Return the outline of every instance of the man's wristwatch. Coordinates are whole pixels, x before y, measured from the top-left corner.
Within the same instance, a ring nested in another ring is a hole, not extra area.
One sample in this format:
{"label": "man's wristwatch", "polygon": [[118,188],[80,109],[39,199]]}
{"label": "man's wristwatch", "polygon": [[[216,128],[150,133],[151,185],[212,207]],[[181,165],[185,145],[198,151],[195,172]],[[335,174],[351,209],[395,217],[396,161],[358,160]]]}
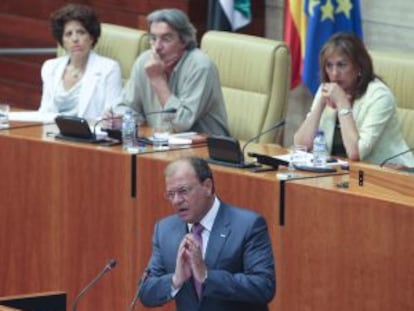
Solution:
{"label": "man's wristwatch", "polygon": [[338,111],[338,116],[345,116],[351,114],[352,114],[352,109],[350,108],[343,108]]}

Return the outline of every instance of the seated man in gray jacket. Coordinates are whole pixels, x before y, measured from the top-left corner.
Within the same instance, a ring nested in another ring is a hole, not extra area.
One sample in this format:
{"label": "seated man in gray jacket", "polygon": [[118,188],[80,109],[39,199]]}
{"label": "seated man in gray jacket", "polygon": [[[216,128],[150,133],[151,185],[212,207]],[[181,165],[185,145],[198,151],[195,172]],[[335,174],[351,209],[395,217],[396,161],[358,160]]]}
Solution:
{"label": "seated man in gray jacket", "polygon": [[226,112],[217,69],[212,61],[197,47],[196,36],[196,30],[184,13],[177,9],[163,9],[152,12],[147,18],[149,26],[149,37],[151,49],[142,53],[137,59],[132,69],[131,76],[123,91],[123,102],[118,105],[114,111],[118,114],[122,114],[127,108],[131,108],[137,112],[142,121],[146,121],[152,128],[161,114],[151,114],[151,112],[163,110],[177,110],[171,121],[172,127],[174,132],[192,131],[214,135],[229,135]]}

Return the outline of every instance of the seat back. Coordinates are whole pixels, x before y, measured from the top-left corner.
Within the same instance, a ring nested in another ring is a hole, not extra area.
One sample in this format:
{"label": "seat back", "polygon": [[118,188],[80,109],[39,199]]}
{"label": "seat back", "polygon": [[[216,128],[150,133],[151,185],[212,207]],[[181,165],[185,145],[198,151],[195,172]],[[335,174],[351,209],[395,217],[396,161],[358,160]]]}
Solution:
{"label": "seat back", "polygon": [[[242,34],[217,31],[209,31],[202,37],[201,48],[213,61],[218,69],[228,117],[230,132],[235,139],[248,140],[269,128],[276,122],[285,117],[290,81],[290,52],[285,43],[269,39]],[[282,131],[271,131],[259,137],[258,141],[264,143],[282,143]]]}
{"label": "seat back", "polygon": [[[146,31],[131,28],[107,23],[101,23],[101,35],[94,49],[99,55],[108,57],[118,61],[121,68],[123,82],[125,82],[129,77],[134,62],[140,53],[149,48],[148,36]],[[58,47],[58,55],[63,55],[65,52],[63,48]]]}
{"label": "seat back", "polygon": [[401,124],[401,129],[404,137],[407,143],[410,147],[414,147],[414,90],[413,86],[414,76],[414,54],[391,52],[370,51],[372,58],[375,72],[382,78],[392,91],[396,99],[398,108],[398,114]]}

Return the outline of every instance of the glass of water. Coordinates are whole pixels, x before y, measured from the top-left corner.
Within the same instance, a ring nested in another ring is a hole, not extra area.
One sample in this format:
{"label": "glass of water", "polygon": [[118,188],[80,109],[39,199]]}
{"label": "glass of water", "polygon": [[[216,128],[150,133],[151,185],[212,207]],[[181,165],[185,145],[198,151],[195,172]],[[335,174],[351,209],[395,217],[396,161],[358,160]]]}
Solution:
{"label": "glass of water", "polygon": [[163,113],[165,114],[159,114],[157,117],[156,124],[153,126],[152,131],[152,136],[153,146],[154,150],[159,150],[168,149],[168,141],[172,130],[171,117],[168,113]]}
{"label": "glass of water", "polygon": [[296,166],[306,165],[307,157],[307,150],[306,146],[300,145],[292,145],[290,149],[290,159],[289,168],[292,169]]}

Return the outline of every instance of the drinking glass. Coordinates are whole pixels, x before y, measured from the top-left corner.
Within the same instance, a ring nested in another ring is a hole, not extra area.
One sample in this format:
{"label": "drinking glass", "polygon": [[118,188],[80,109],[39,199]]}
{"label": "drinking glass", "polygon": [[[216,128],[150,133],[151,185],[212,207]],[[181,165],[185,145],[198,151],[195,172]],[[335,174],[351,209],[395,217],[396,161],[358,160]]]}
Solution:
{"label": "drinking glass", "polygon": [[290,149],[290,159],[289,168],[294,170],[294,166],[297,166],[306,165],[307,157],[307,150],[306,146],[302,145],[292,145]]}
{"label": "drinking glass", "polygon": [[159,116],[157,116],[156,124],[153,126],[152,131],[152,136],[153,146],[154,150],[159,150],[168,149],[168,142],[172,129],[171,118],[170,114],[166,113],[162,113],[164,114],[159,114]]}

